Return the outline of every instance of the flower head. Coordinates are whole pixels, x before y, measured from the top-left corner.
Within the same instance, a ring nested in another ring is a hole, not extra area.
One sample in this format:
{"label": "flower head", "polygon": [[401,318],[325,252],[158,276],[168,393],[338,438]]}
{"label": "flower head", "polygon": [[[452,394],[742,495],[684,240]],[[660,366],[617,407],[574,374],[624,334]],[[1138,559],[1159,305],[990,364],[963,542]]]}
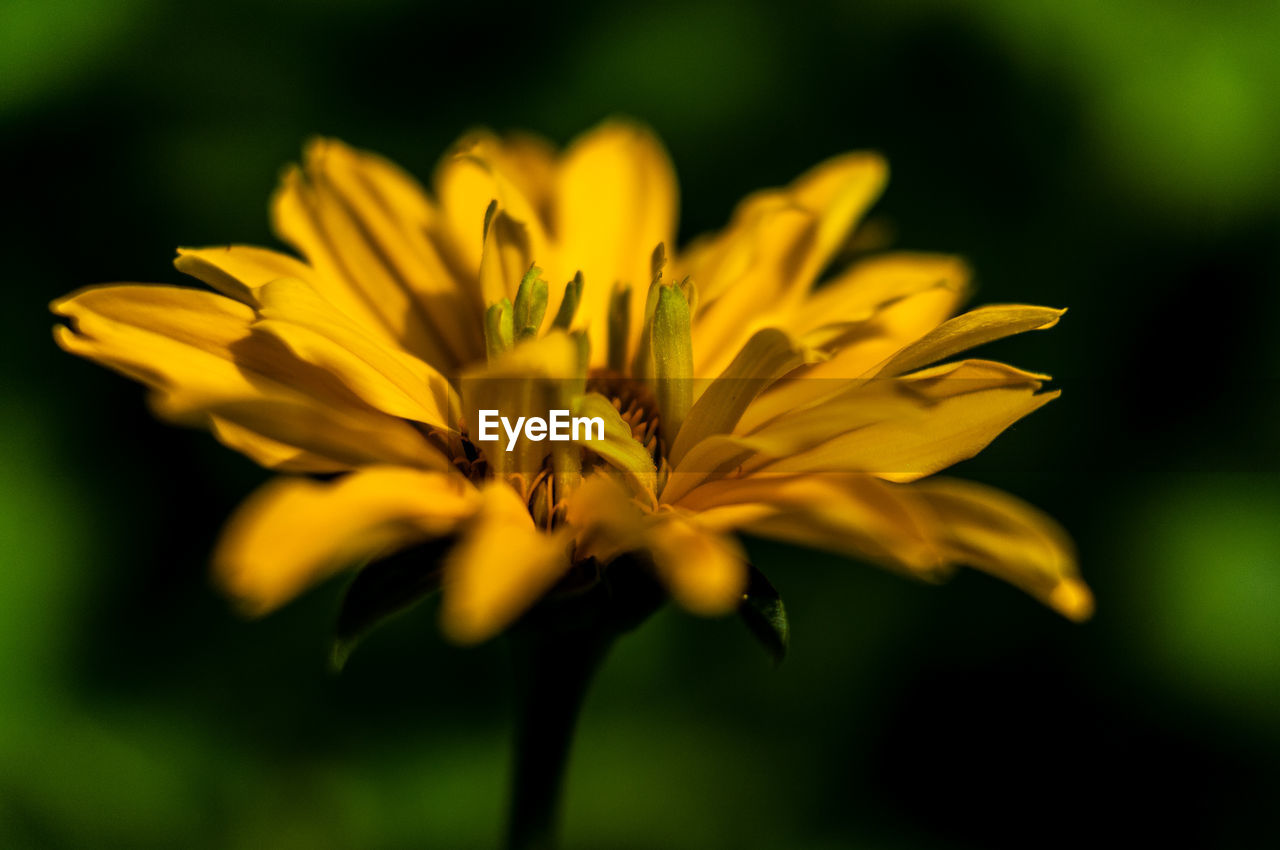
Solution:
{"label": "flower head", "polygon": [[[711,615],[733,609],[743,597],[749,572],[734,531],[836,550],[933,580],[962,563],[1000,576],[1072,618],[1087,617],[1092,606],[1065,537],[1052,521],[1007,494],[933,474],[980,451],[1005,428],[1055,397],[1039,375],[987,360],[953,358],[975,345],[1057,323],[1062,310],[999,304],[956,314],[967,294],[968,269],[953,256],[899,253],[837,263],[857,223],[885,185],[886,164],[873,154],[848,154],[823,163],[784,188],[762,191],[742,201],[725,230],[675,250],[677,184],[663,148],[645,129],[611,122],[577,139],[563,154],[528,136],[469,135],[440,162],[430,194],[389,162],[328,139],[310,143],[302,167],[287,171],[271,205],[274,229],[300,256],[244,245],[180,250],[175,266],[213,289],[131,284],[87,288],[55,302],[58,344],[147,384],[158,416],[209,428],[222,443],[283,474],[248,500],[230,522],[214,557],[217,580],[252,613],[267,612],[336,571],[436,537],[455,540],[443,563],[442,624],[452,639],[477,642],[499,632],[548,593],[571,592],[605,579],[624,555],[639,554],[670,595],[690,610]],[[508,441],[484,442],[477,426],[483,410],[526,421],[556,410],[601,423],[602,432],[553,442],[527,430]]]}

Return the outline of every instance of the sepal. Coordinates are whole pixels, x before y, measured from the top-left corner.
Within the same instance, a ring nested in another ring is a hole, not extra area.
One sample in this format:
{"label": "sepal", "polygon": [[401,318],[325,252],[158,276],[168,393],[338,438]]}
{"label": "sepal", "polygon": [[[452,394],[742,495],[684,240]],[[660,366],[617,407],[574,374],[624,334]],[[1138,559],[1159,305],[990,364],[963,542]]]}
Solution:
{"label": "sepal", "polygon": [[329,661],[333,673],[341,672],[354,649],[372,631],[390,619],[410,609],[440,590],[443,557],[454,541],[450,539],[432,541],[401,551],[365,566],[347,588],[335,626]]}
{"label": "sepal", "polygon": [[744,624],[770,655],[775,664],[780,664],[785,657],[789,647],[789,622],[785,606],[779,593],[765,575],[754,566],[749,566],[748,586],[738,607],[738,613]]}

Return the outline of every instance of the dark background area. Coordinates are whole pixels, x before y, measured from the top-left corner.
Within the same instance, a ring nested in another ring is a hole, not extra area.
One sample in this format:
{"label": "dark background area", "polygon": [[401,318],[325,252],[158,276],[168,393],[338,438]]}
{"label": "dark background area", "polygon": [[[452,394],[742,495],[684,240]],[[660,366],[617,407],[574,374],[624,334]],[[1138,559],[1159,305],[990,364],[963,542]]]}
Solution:
{"label": "dark background area", "polygon": [[196,4],[150,0],[3,0],[0,4],[0,148],[5,166],[4,305],[0,312],[0,845],[7,847],[488,847],[501,833],[511,692],[502,642],[467,651],[443,645],[428,604],[375,633],[338,678],[326,672],[326,644],[344,582],[335,580],[264,621],[241,621],[208,584],[205,558],[227,512],[267,474],[200,433],[168,428],[149,417],[140,387],[55,349],[46,302],[85,283],[181,280],[169,264],[177,245],[272,243],[265,207],[279,169],[317,132],[385,153],[425,179],[450,141],[474,125],[538,131],[559,144],[615,113],[649,122],[667,143],[682,183],[682,239],[723,224],[737,199],[846,149],[873,148],[888,155],[894,176],[874,215],[902,248],[959,252],[977,268],[977,302],[1023,301],[1071,308],[1059,328],[994,345],[988,355],[1055,375],[1065,394],[955,473],[1006,488],[1056,515],[1074,534],[1099,613],[1076,627],[999,582],[969,572],[936,589],[826,555],[757,542],[750,549],[789,601],[793,654],[775,671],[739,624],[664,611],[618,647],[590,696],[574,756],[564,834],[567,848],[1029,847],[1123,842],[1201,846],[1265,846],[1280,838],[1280,454],[1276,443],[1280,242],[1280,6],[1274,3],[1110,2],[727,3],[435,6],[390,0]]}

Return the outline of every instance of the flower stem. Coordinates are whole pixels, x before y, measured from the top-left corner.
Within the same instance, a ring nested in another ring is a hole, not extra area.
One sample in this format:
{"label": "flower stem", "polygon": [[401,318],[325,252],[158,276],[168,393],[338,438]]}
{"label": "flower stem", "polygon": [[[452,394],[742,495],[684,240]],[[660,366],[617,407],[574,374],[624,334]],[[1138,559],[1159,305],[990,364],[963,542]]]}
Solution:
{"label": "flower stem", "polygon": [[507,835],[507,850],[551,850],[556,844],[561,799],[569,752],[578,715],[591,680],[615,637],[597,630],[583,631],[534,630],[513,635],[513,659],[516,665],[518,698],[514,764]]}
{"label": "flower stem", "polygon": [[642,623],[666,602],[666,592],[654,577],[651,562],[632,554],[613,559],[606,573],[585,590],[546,598],[510,632],[518,697],[514,763],[507,834],[507,850],[551,850],[556,844],[562,790],[575,724],[592,677],[617,638]]}

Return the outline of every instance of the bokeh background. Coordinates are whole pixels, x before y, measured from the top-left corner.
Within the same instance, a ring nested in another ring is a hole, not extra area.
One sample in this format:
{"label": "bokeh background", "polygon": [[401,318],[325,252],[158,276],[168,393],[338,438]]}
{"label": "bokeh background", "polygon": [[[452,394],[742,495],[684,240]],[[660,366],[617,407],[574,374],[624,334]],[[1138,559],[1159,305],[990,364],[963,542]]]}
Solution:
{"label": "bokeh background", "polygon": [[204,562],[221,521],[266,474],[206,436],[153,422],[137,386],[56,350],[47,300],[84,284],[114,280],[174,281],[173,248],[232,241],[272,244],[265,205],[279,170],[315,132],[384,152],[424,178],[450,141],[474,125],[535,130],[560,143],[614,113],[648,121],[668,143],[683,186],[683,238],[720,225],[748,190],[784,182],[823,157],[858,147],[886,152],[895,174],[874,219],[899,247],[960,252],[978,269],[978,301],[1027,301],[1071,308],[1058,329],[993,345],[990,355],[1055,375],[1066,394],[957,470],[1040,504],[1071,528],[1099,605],[1094,621],[1075,627],[999,582],[967,572],[938,589],[812,552],[753,542],[752,554],[786,596],[793,623],[792,656],[774,670],[738,623],[663,612],[619,646],[590,697],[574,755],[564,833],[568,848],[1030,847],[1120,841],[1187,846],[1268,846],[1280,832],[1280,451],[1277,447],[1280,289],[1280,4],[1137,0],[822,3],[722,2],[477,6],[372,0],[185,3],[175,0],[0,0],[0,151],[4,158],[3,305],[0,310],[0,845],[7,847],[453,848],[494,846],[501,832],[511,692],[502,642],[466,651],[442,645],[428,604],[373,635],[338,678],[326,672],[326,642],[344,583],[336,580],[262,622],[239,620],[208,585]]}

